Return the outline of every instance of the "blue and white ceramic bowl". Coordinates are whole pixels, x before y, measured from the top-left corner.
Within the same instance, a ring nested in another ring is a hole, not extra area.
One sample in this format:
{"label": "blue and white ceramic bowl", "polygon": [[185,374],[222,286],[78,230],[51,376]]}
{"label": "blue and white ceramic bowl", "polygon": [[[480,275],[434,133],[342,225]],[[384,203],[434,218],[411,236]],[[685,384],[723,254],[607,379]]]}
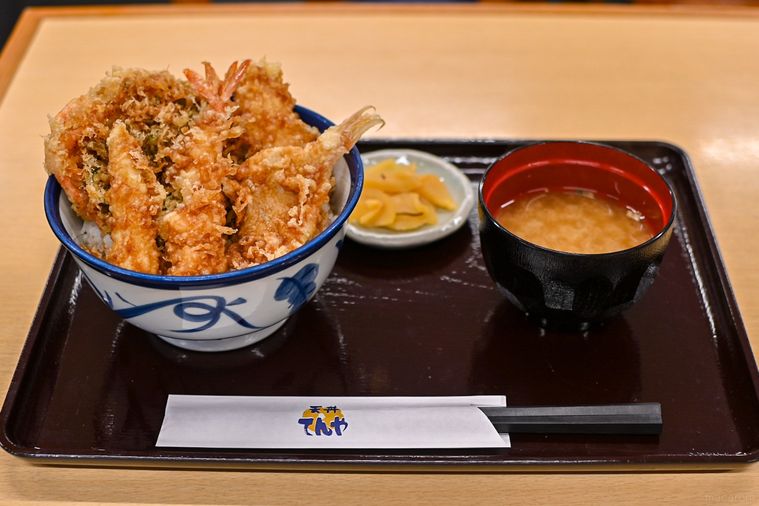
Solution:
{"label": "blue and white ceramic bowl", "polygon": [[[288,318],[313,297],[330,273],[334,265],[345,234],[345,223],[357,203],[363,183],[363,167],[358,150],[354,147],[334,168],[336,183],[331,199],[331,206],[336,218],[322,233],[301,247],[275,260],[246,269],[211,275],[179,277],[144,274],[114,266],[90,254],[80,247],[75,237],[80,233],[82,222],[72,210],[69,202],[55,178],[50,176],[45,189],[44,203],[47,219],[55,235],[73,256],[86,279],[105,304],[131,324],[157,335],[165,341],[182,348],[199,351],[224,351],[244,347],[264,339],[282,326]],[[297,106],[296,111],[304,121],[322,131],[333,124],[316,112]]]}

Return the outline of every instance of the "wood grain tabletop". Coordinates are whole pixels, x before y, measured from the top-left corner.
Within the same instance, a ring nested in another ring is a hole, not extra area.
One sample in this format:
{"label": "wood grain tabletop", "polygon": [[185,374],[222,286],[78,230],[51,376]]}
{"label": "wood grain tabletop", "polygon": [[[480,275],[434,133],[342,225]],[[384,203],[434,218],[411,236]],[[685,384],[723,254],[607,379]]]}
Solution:
{"label": "wood grain tabletop", "polygon": [[[59,244],[43,217],[42,196],[44,181],[42,138],[48,131],[47,117],[94,84],[113,66],[164,69],[177,73],[206,59],[221,67],[246,56],[281,62],[292,92],[302,105],[339,119],[365,104],[374,104],[388,123],[374,137],[664,140],[680,146],[690,155],[753,348],[759,347],[759,128],[759,13],[745,8],[507,5],[409,6],[333,4],[250,5],[27,9],[0,58],[0,229],[4,231],[0,261],[0,390],[6,391]],[[0,504],[178,504],[393,503],[670,504],[759,504],[759,467],[753,464],[734,472],[645,473],[496,473],[490,474],[261,472],[38,466],[1,452],[0,457]]]}

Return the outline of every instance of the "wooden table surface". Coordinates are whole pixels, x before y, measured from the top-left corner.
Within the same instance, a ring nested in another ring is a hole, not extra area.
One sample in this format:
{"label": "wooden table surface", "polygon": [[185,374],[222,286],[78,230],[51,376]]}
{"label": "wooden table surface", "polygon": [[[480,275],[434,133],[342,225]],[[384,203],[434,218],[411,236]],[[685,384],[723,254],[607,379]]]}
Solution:
{"label": "wooden table surface", "polygon": [[[379,137],[467,137],[627,139],[662,139],[682,146],[691,156],[754,349],[759,349],[759,227],[759,13],[742,9],[526,6],[386,6],[292,4],[275,6],[40,9],[26,12],[0,59],[0,228],[4,233],[0,255],[0,390],[6,390],[58,245],[45,221],[41,199],[44,181],[42,138],[48,131],[46,118],[100,79],[112,65],[178,71],[207,59],[222,68],[234,59],[263,56],[282,63],[293,94],[302,104],[338,119],[365,104],[374,104],[388,122]],[[729,473],[475,474],[286,473],[77,468],[33,466],[2,452],[0,456],[0,504],[137,503],[201,504],[302,503],[504,503],[509,502],[599,504],[759,504],[759,464]]]}

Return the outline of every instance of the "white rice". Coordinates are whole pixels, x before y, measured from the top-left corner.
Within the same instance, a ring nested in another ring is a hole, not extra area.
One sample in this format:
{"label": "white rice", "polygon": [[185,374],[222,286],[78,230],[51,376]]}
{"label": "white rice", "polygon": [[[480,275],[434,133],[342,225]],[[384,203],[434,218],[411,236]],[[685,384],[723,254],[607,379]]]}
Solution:
{"label": "white rice", "polygon": [[103,236],[101,232],[95,223],[90,221],[85,221],[82,225],[81,229],[76,238],[79,245],[92,251],[95,251],[103,253],[109,250],[112,245],[112,240],[110,235]]}

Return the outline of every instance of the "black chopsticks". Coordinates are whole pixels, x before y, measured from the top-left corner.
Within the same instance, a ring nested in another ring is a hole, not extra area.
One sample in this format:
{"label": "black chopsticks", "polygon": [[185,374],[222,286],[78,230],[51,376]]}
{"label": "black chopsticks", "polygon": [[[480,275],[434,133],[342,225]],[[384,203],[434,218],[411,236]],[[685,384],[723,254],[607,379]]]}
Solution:
{"label": "black chopsticks", "polygon": [[499,407],[479,407],[500,433],[528,433],[549,434],[553,433],[570,434],[618,434],[651,435],[660,434],[662,429],[661,407],[659,403],[638,403],[630,404],[586,406]]}

